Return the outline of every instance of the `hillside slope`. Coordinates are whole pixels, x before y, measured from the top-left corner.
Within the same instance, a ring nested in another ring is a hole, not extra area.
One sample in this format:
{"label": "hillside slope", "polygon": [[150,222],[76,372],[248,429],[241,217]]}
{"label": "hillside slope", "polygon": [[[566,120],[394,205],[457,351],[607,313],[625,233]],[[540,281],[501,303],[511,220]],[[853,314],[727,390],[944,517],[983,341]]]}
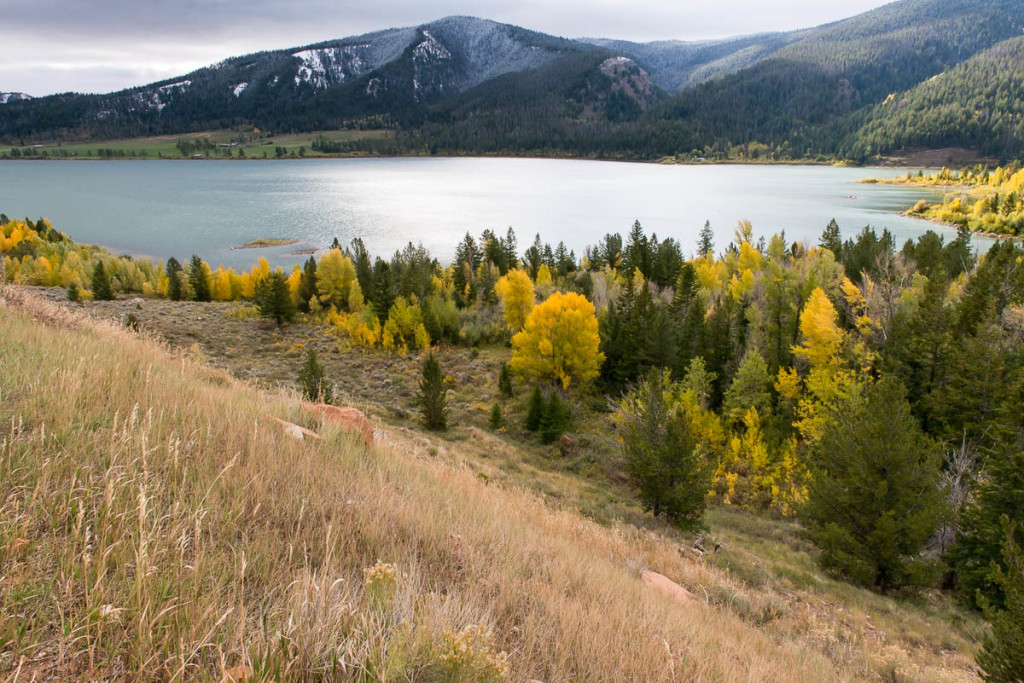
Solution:
{"label": "hillside slope", "polygon": [[973,148],[985,155],[1020,155],[1024,148],[1024,38],[1018,37],[1003,42],[977,55],[953,69],[938,75],[906,92],[893,94],[866,114],[864,123],[849,137],[843,153],[849,156],[869,156],[880,151],[897,152],[905,149],[955,147]]}
{"label": "hillside slope", "polygon": [[907,90],[980,52],[1019,34],[1024,26],[1024,5],[1010,0],[902,0],[847,20],[815,29],[756,64],[720,79],[713,80],[681,93],[678,99],[668,102],[660,113],[664,119],[689,121],[700,139],[740,144],[754,141],[789,148],[789,153],[802,154],[810,150],[833,152],[836,143],[826,127],[866,107],[883,101],[891,93]]}
{"label": "hillside slope", "polygon": [[[372,451],[326,429],[322,441],[294,441],[260,418],[265,413],[299,420],[293,396],[263,393],[116,325],[92,321],[42,302],[22,289],[0,288],[0,425],[0,471],[5,503],[0,521],[0,546],[7,562],[0,600],[0,673],[39,680],[122,677],[138,680],[209,679],[241,666],[260,680],[665,680],[765,681],[858,680],[878,676],[925,681],[971,680],[978,627],[927,602],[915,607],[831,581],[819,575],[791,527],[737,515],[722,537],[727,549],[712,561],[699,561],[668,536],[621,525],[606,529],[523,491],[477,476],[481,463],[449,442],[440,456],[433,439],[382,428]],[[693,591],[699,598],[680,603],[644,587],[637,574],[650,566]],[[725,527],[731,517],[723,511],[712,522]]]}

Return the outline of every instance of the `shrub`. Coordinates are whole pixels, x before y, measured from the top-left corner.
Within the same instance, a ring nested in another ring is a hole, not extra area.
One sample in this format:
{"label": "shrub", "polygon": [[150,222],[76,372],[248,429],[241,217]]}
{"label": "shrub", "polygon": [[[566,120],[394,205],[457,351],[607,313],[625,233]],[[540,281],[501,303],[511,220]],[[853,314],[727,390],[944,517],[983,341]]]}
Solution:
{"label": "shrub", "polygon": [[299,375],[299,381],[304,398],[315,403],[333,403],[333,394],[330,382],[326,380],[324,365],[319,362],[316,352],[312,349],[308,349],[306,359]]}
{"label": "shrub", "polygon": [[443,375],[439,364],[432,352],[424,362],[422,370],[422,378],[420,382],[418,400],[424,424],[428,430],[441,431],[447,429],[448,410]]}

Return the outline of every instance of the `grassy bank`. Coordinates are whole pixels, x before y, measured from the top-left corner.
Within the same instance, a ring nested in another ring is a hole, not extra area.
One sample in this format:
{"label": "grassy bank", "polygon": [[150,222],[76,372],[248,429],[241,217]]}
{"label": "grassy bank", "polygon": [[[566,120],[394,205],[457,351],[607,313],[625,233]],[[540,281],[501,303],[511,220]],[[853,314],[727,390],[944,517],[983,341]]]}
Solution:
{"label": "grassy bank", "polygon": [[[122,679],[143,680],[219,680],[223,671],[242,666],[258,680],[630,680],[643,681],[970,680],[981,622],[932,593],[901,601],[837,583],[819,572],[797,526],[714,508],[708,519],[723,550],[701,558],[688,551],[689,539],[665,527],[644,529],[622,522],[593,523],[568,506],[513,484],[478,475],[521,457],[520,449],[478,439],[472,446],[378,423],[377,446],[370,450],[326,429],[321,442],[291,440],[261,420],[263,413],[302,422],[293,393],[262,390],[115,324],[92,321],[20,289],[0,289],[0,477],[3,505],[0,517],[0,676],[18,680]],[[647,590],[638,577],[644,567],[660,571],[697,597],[683,604]]]}

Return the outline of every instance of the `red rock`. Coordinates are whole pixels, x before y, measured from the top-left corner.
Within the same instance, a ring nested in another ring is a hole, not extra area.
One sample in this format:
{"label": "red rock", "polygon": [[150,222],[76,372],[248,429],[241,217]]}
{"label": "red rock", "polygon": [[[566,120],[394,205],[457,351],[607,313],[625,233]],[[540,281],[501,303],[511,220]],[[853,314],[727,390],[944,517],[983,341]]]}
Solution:
{"label": "red rock", "polygon": [[308,438],[315,440],[319,440],[321,436],[310,430],[290,422],[268,415],[263,415],[262,418],[275,422],[281,427],[285,434],[298,440],[302,440]]}
{"label": "red rock", "polygon": [[309,412],[319,417],[321,424],[332,424],[337,425],[344,431],[361,436],[368,447],[372,447],[374,442],[373,429],[365,414],[354,408],[333,406],[325,404],[303,403],[303,408]]}
{"label": "red rock", "polygon": [[678,584],[658,573],[648,570],[641,573],[641,578],[646,585],[662,592],[668,596],[680,602],[689,603],[696,600],[696,596]]}

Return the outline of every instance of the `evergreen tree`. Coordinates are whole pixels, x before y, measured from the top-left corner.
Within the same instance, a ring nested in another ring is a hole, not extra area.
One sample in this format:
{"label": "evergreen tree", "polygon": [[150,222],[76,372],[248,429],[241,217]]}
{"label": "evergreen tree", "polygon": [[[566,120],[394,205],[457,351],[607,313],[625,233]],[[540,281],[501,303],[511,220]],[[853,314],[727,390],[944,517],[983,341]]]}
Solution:
{"label": "evergreen tree", "polygon": [[709,257],[713,255],[714,249],[714,234],[709,221],[706,221],[700,232],[699,238],[697,246],[698,256],[702,256]]}
{"label": "evergreen tree", "polygon": [[434,431],[442,431],[447,429],[448,412],[446,390],[444,386],[444,377],[439,363],[432,352],[424,362],[422,369],[422,377],[419,384],[419,394],[417,398],[424,424],[427,429]]}
{"label": "evergreen tree", "polygon": [[834,217],[823,232],[818,245],[823,248],[828,249],[832,252],[837,261],[841,262],[843,255],[843,245],[840,228]]}
{"label": "evergreen tree", "polygon": [[511,398],[514,394],[513,387],[512,373],[508,363],[502,363],[501,367],[499,371],[498,386],[499,393],[505,397]]}
{"label": "evergreen tree", "polygon": [[93,299],[99,301],[106,301],[115,299],[110,282],[103,265],[102,261],[97,260],[93,270],[91,281],[91,287],[93,295]]}
{"label": "evergreen tree", "polygon": [[333,394],[330,382],[326,378],[324,365],[320,363],[314,349],[308,349],[306,359],[299,375],[299,382],[305,399],[312,402],[329,404],[333,402]]}
{"label": "evergreen tree", "polygon": [[167,261],[165,268],[168,280],[167,291],[167,298],[172,301],[180,301],[183,295],[182,288],[182,267],[175,257],[170,257]]}
{"label": "evergreen tree", "polygon": [[315,257],[311,256],[304,264],[298,291],[298,310],[304,312],[309,312],[311,299],[317,295],[317,263]]}
{"label": "evergreen tree", "polygon": [[[958,588],[966,600],[980,607],[983,599],[996,608],[1004,606],[1005,596],[994,575],[995,568],[1009,569],[1002,563],[1001,547],[1005,539],[1004,529],[1000,521],[1002,515],[1013,515],[1016,521],[1024,507],[1024,437],[1018,428],[1008,429],[1004,426],[997,444],[985,454],[977,488],[963,511],[960,523],[961,533],[947,557],[956,574]],[[1017,527],[1014,542],[1019,548],[1024,542],[1024,528]],[[1014,417],[1007,415],[996,423],[1006,425]],[[1022,420],[1019,412],[1015,420]]]}
{"label": "evergreen tree", "polygon": [[396,297],[394,291],[395,286],[393,273],[389,264],[379,257],[374,264],[373,277],[373,289],[370,299],[375,314],[382,325],[386,322],[391,308],[394,304]]}
{"label": "evergreen tree", "polygon": [[287,279],[279,269],[273,272],[259,283],[256,294],[256,303],[262,317],[272,319],[280,326],[287,322],[291,322],[295,314],[295,307],[288,284]]}
{"label": "evergreen tree", "polygon": [[209,268],[202,261],[198,255],[193,255],[191,259],[188,275],[189,282],[193,292],[194,300],[201,302],[209,302],[211,299],[211,290],[208,277]]}
{"label": "evergreen tree", "polygon": [[697,522],[703,513],[711,483],[712,470],[703,453],[702,448],[694,431],[690,413],[698,408],[694,405],[672,404],[667,397],[674,393],[667,371],[653,369],[619,404],[619,426],[627,472],[633,485],[638,489],[641,503],[656,516],[662,515],[679,524],[688,525]]}
{"label": "evergreen tree", "polygon": [[69,302],[80,302],[80,292],[78,287],[76,283],[72,282],[68,287],[67,292],[67,298]]}
{"label": "evergreen tree", "polygon": [[1024,680],[1024,556],[1016,540],[1015,524],[1011,523],[1008,517],[1004,515],[1002,521],[1004,540],[1002,548],[1003,566],[995,569],[993,578],[1004,594],[1004,607],[999,609],[982,599],[986,619],[992,624],[992,634],[986,637],[983,646],[976,659],[983,672],[983,680],[995,683],[1019,683]]}
{"label": "evergreen tree", "polygon": [[362,291],[366,293],[373,291],[373,268],[369,254],[361,238],[356,237],[352,240],[350,249],[347,254],[352,261],[356,272],[356,276]]}
{"label": "evergreen tree", "polygon": [[923,435],[911,413],[901,384],[886,378],[862,391],[851,389],[831,416],[811,460],[811,480],[807,502],[802,514],[810,538],[821,549],[820,564],[861,584],[884,590],[909,585],[924,585],[934,578],[930,565],[919,553],[936,529],[945,509],[939,484],[940,466],[937,447]]}
{"label": "evergreen tree", "polygon": [[539,426],[542,443],[549,444],[556,442],[569,425],[571,420],[571,412],[565,401],[561,399],[557,390],[553,390],[543,412]]}
{"label": "evergreen tree", "polygon": [[525,428],[529,431],[536,432],[540,429],[545,409],[545,401],[541,389],[539,385],[535,385],[530,397],[525,423]]}
{"label": "evergreen tree", "polygon": [[492,430],[497,430],[501,428],[504,422],[502,416],[501,405],[498,403],[494,403],[489,417],[489,425]]}

